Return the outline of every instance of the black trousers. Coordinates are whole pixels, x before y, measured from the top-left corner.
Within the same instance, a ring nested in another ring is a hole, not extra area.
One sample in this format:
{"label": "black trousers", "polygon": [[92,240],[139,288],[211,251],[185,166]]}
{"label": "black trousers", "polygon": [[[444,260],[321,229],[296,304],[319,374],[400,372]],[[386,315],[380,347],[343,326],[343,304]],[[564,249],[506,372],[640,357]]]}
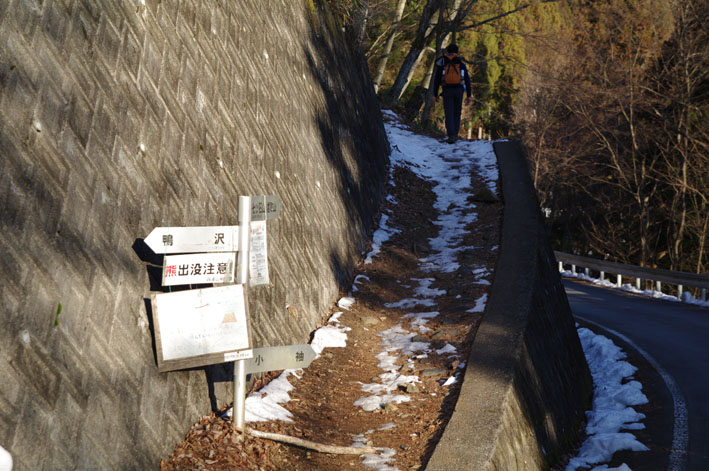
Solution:
{"label": "black trousers", "polygon": [[455,86],[451,87],[444,87],[442,91],[446,130],[448,136],[458,136],[460,125],[463,97],[464,90],[462,86]]}

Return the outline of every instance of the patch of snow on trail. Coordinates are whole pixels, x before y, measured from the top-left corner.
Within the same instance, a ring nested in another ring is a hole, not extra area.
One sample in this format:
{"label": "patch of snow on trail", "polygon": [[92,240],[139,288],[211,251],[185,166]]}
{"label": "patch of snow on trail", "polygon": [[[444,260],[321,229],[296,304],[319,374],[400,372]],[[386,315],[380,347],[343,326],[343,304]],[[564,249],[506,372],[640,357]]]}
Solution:
{"label": "patch of snow on trail", "polygon": [[[284,371],[276,378],[261,389],[250,394],[245,401],[245,422],[258,422],[276,420],[291,422],[291,413],[281,405],[290,401],[289,393],[294,387],[288,379],[291,375],[299,379],[298,372],[303,370],[288,369]],[[336,312],[329,319],[330,324],[322,327],[315,332],[311,345],[317,356],[326,348],[346,347],[347,333],[351,328],[340,325],[339,318],[343,312]],[[342,298],[338,304],[345,309],[349,308],[355,301],[353,297]],[[231,417],[233,412],[230,408],[224,415]]]}
{"label": "patch of snow on trail", "polygon": [[[383,447],[377,447],[378,454],[365,454],[361,455],[362,463],[366,466],[381,471],[399,471],[398,468],[390,466],[389,463],[394,460],[394,457],[396,453],[394,449]],[[356,435],[353,439],[353,448],[369,446],[367,435],[373,432],[373,430],[369,430],[363,434]],[[379,430],[385,430],[387,429],[381,428]]]}
{"label": "patch of snow on trail", "polygon": [[477,299],[474,307],[466,311],[469,312],[484,312],[486,305],[488,296],[487,292],[481,296],[481,297]]}
{"label": "patch of snow on trail", "polygon": [[[357,399],[354,404],[366,411],[374,411],[382,408],[387,404],[392,402],[397,404],[410,401],[410,396],[397,394],[390,394],[402,385],[421,382],[417,375],[404,375],[399,373],[400,367],[395,363],[401,358],[390,354],[394,352],[398,352],[409,357],[419,352],[430,352],[430,344],[426,342],[415,342],[411,340],[416,334],[406,331],[400,324],[378,334],[382,339],[381,343],[385,349],[375,356],[379,361],[378,367],[385,371],[379,375],[381,383],[371,383],[362,385],[362,391],[373,395]],[[412,361],[408,357],[406,361]]]}

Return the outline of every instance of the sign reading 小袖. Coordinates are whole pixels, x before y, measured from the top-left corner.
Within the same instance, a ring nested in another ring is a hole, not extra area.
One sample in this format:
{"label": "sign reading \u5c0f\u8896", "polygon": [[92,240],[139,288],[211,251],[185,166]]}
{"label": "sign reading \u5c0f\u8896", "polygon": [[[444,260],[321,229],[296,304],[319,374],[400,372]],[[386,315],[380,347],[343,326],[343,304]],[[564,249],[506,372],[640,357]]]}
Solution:
{"label": "sign reading \u5c0f\u8896", "polygon": [[221,283],[229,283],[234,281],[234,273],[236,261],[236,255],[232,252],[222,253],[204,253],[180,255],[168,255],[164,257],[162,286],[172,286],[190,284]]}
{"label": "sign reading \u5c0f\u8896", "polygon": [[253,348],[253,357],[246,361],[246,373],[248,374],[282,370],[287,369],[297,369],[307,367],[314,359],[316,355],[311,345],[307,344],[297,345]]}
{"label": "sign reading \u5c0f\u8896", "polygon": [[199,252],[234,252],[239,251],[238,234],[239,226],[195,226],[191,227],[155,227],[144,241],[156,254],[190,253]]}
{"label": "sign reading \u5c0f\u8896", "polygon": [[224,362],[231,354],[250,349],[251,345],[248,323],[247,306],[244,285],[236,284],[211,288],[155,294],[151,296],[157,350],[158,350],[158,371],[167,371]]}

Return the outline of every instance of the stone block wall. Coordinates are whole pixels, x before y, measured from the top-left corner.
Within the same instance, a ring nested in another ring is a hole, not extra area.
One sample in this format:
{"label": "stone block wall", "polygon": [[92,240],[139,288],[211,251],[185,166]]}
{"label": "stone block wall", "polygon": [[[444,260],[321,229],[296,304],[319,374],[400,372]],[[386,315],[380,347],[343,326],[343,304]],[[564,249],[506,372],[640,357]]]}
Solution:
{"label": "stone block wall", "polygon": [[284,208],[280,218],[269,222],[269,261],[272,285],[250,289],[251,327],[256,346],[304,342],[348,281],[366,242],[383,189],[388,146],[364,60],[350,51],[340,29],[317,2],[296,0],[236,1],[11,0],[0,2],[0,370],[0,444],[14,455],[15,470],[155,469],[194,421],[230,398],[229,374],[218,367],[159,374],[156,368],[151,316],[145,299],[160,289],[160,259],[141,242],[155,226],[237,225],[238,195],[279,194]]}

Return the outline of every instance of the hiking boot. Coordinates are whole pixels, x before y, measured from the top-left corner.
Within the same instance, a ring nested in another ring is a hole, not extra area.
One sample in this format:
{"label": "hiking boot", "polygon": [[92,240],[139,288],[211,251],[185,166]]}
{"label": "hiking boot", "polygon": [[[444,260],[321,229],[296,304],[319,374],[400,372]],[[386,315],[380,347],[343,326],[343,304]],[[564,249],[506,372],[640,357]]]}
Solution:
{"label": "hiking boot", "polygon": [[447,142],[450,144],[455,143],[457,139],[457,137],[455,136],[448,136]]}

